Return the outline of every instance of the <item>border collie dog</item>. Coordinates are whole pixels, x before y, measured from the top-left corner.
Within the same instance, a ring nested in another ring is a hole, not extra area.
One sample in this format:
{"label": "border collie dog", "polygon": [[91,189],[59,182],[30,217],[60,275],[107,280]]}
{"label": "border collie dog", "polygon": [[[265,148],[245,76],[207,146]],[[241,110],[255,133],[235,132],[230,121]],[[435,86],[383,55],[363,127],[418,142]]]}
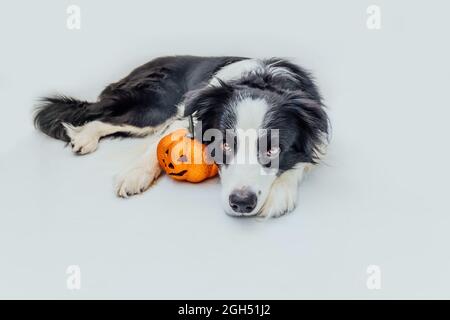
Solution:
{"label": "border collie dog", "polygon": [[[187,128],[189,116],[194,119],[195,131],[201,131],[194,137],[206,144],[218,146],[211,154],[214,158],[220,154],[222,160],[217,160],[222,188],[222,202],[226,213],[233,216],[252,216],[275,217],[291,211],[297,203],[298,185],[305,171],[320,160],[328,140],[329,122],[320,94],[309,73],[287,60],[275,58],[263,60],[238,57],[212,57],[173,56],[154,59],[132,71],[127,77],[105,88],[96,102],[81,101],[64,96],[45,97],[36,111],[34,120],[36,127],[49,136],[68,142],[75,154],[83,155],[95,151],[101,138],[109,136],[139,136],[154,135],[144,153],[126,170],[118,175],[116,188],[117,196],[126,197],[141,193],[148,189],[161,173],[156,152],[157,144],[163,135],[180,128]],[[209,129],[221,133],[220,137],[206,138]]]}

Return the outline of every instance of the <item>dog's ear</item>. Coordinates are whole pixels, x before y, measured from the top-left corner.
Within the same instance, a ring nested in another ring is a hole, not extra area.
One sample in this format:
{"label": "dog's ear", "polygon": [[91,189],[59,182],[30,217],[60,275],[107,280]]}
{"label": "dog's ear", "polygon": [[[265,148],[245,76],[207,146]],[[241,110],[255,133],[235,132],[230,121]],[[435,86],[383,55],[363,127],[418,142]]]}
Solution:
{"label": "dog's ear", "polygon": [[228,103],[232,97],[233,91],[232,87],[227,85],[219,80],[219,86],[212,86],[189,92],[185,97],[185,107],[184,116],[193,115],[197,120],[202,122],[202,130],[203,132],[209,129],[220,129],[222,120],[225,115],[224,109],[226,103]]}
{"label": "dog's ear", "polygon": [[197,117],[202,117],[212,109],[220,108],[224,103],[228,101],[231,97],[233,89],[221,80],[217,78],[219,85],[217,86],[209,86],[201,89],[195,90],[188,92],[185,96],[185,109],[184,116],[192,115],[195,113]]}
{"label": "dog's ear", "polygon": [[283,114],[283,118],[287,121],[291,121],[298,129],[292,132],[297,132],[297,136],[293,141],[293,145],[291,146],[301,159],[302,162],[316,163],[319,159],[321,154],[321,150],[324,144],[328,143],[329,129],[329,119],[323,105],[320,100],[315,100],[306,98],[300,93],[292,93],[286,96],[279,110]]}

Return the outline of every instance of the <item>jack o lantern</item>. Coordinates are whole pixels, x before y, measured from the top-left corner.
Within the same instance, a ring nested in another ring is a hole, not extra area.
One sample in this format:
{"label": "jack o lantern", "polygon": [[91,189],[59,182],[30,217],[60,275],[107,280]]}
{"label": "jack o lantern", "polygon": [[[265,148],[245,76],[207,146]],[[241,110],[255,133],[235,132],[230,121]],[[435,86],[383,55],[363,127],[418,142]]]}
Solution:
{"label": "jack o lantern", "polygon": [[196,183],[217,175],[218,171],[217,165],[212,162],[208,164],[207,159],[206,146],[200,142],[190,137],[189,131],[185,129],[179,129],[167,135],[161,139],[157,147],[157,155],[160,166],[163,168],[167,175],[176,180],[183,180]]}

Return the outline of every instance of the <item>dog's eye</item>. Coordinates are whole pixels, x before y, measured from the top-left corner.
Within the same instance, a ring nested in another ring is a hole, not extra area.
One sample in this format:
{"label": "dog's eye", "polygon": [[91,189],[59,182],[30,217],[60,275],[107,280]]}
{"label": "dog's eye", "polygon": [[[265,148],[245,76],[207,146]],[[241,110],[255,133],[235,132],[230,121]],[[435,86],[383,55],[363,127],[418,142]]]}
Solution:
{"label": "dog's eye", "polygon": [[272,147],[271,149],[267,151],[267,154],[266,152],[267,157],[272,158],[277,157],[280,152],[280,148],[278,147]]}
{"label": "dog's eye", "polygon": [[231,146],[227,143],[226,142],[222,144],[222,149],[226,152],[230,152],[231,150]]}

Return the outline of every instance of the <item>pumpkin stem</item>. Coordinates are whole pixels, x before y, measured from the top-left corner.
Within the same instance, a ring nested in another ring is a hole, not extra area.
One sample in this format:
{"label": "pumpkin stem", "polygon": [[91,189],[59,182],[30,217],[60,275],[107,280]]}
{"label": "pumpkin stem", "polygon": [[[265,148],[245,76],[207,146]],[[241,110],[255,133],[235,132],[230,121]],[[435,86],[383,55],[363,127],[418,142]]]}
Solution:
{"label": "pumpkin stem", "polygon": [[194,138],[194,126],[193,119],[192,115],[190,115],[188,116],[189,126],[189,136],[192,138]]}

